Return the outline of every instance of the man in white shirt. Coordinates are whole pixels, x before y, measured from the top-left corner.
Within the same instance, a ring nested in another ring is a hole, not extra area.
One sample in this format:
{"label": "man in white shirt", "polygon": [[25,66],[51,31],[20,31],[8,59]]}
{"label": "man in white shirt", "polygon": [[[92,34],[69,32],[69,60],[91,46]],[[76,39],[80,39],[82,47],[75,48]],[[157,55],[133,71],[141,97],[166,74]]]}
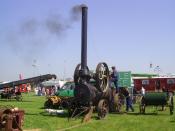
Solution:
{"label": "man in white shirt", "polygon": [[146,95],[145,94],[145,89],[146,88],[142,87],[141,92],[142,96]]}

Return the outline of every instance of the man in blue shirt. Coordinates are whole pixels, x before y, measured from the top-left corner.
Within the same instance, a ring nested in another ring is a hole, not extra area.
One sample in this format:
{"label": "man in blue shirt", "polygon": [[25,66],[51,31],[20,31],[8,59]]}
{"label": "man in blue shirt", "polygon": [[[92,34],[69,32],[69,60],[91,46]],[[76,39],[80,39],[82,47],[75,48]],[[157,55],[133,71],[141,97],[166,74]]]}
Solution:
{"label": "man in blue shirt", "polygon": [[111,80],[111,82],[113,82],[115,86],[116,90],[116,94],[118,91],[118,74],[116,69],[115,66],[112,66]]}
{"label": "man in blue shirt", "polygon": [[122,94],[125,96],[126,100],[126,112],[130,111],[129,110],[129,107],[132,111],[133,113],[134,111],[134,109],[132,105],[132,100],[129,92],[127,88],[122,87],[121,90]]}

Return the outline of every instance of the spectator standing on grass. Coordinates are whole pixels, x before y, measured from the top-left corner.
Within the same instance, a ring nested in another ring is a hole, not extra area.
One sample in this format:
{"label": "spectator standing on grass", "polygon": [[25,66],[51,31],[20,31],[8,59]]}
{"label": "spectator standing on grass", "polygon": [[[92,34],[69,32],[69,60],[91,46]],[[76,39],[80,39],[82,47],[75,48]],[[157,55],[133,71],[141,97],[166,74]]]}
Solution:
{"label": "spectator standing on grass", "polygon": [[161,83],[160,80],[158,80],[155,82],[156,86],[156,91],[159,92],[160,92],[161,87]]}
{"label": "spectator standing on grass", "polygon": [[41,96],[42,94],[42,90],[40,86],[38,88],[38,96]]}
{"label": "spectator standing on grass", "polygon": [[118,91],[118,73],[115,67],[116,66],[112,66],[111,80],[111,82],[113,82],[115,86],[116,90],[116,94]]}
{"label": "spectator standing on grass", "polygon": [[46,96],[50,96],[49,90],[50,89],[46,88]]}
{"label": "spectator standing on grass", "polygon": [[26,86],[27,90],[28,94],[31,90],[31,85],[29,84],[27,84],[27,88]]}
{"label": "spectator standing on grass", "polygon": [[145,89],[142,85],[141,92],[142,96],[146,95],[145,94]]}
{"label": "spectator standing on grass", "polygon": [[35,95],[38,95],[38,90],[36,86],[34,89]]}
{"label": "spectator standing on grass", "polygon": [[55,90],[53,85],[51,88],[51,96],[55,95]]}
{"label": "spectator standing on grass", "polygon": [[134,111],[134,109],[132,105],[132,100],[129,92],[127,88],[122,87],[122,89],[121,89],[124,96],[125,96],[126,100],[126,112],[130,111],[128,110],[131,109],[133,113]]}
{"label": "spectator standing on grass", "polygon": [[42,95],[45,96],[46,94],[45,87],[43,87],[42,90]]}

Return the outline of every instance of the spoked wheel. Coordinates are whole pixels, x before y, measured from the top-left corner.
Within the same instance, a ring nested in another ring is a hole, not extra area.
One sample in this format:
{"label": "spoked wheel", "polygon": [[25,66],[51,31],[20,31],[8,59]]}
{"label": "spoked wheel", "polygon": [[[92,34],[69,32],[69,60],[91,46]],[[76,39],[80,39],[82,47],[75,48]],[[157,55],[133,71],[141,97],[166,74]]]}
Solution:
{"label": "spoked wheel", "polygon": [[[74,74],[74,80],[75,84],[78,84],[80,80],[80,76],[79,72],[81,68],[81,64],[78,64],[75,69]],[[88,69],[90,68],[86,67],[88,71],[90,70]]]}
{"label": "spoked wheel", "polygon": [[97,89],[101,92],[105,92],[107,89],[109,85],[108,86],[109,80],[109,71],[108,67],[106,63],[100,63],[97,65],[96,72],[96,76],[95,80],[96,78]]}
{"label": "spoked wheel", "polygon": [[12,114],[12,111],[9,109],[2,109],[0,113],[0,120],[1,126],[5,127],[5,124],[7,120],[8,115]]}
{"label": "spoked wheel", "polygon": [[174,105],[173,98],[173,94],[170,94],[169,99],[169,103],[170,115],[173,115]]}
{"label": "spoked wheel", "polygon": [[99,101],[97,111],[98,111],[98,115],[99,119],[101,119],[105,118],[109,111],[109,105],[107,100],[105,99],[103,99]]}
{"label": "spoked wheel", "polygon": [[116,111],[120,113],[122,112],[122,105],[123,107],[122,98],[118,95],[120,94],[116,94],[114,97],[114,108],[115,110],[113,111]]}

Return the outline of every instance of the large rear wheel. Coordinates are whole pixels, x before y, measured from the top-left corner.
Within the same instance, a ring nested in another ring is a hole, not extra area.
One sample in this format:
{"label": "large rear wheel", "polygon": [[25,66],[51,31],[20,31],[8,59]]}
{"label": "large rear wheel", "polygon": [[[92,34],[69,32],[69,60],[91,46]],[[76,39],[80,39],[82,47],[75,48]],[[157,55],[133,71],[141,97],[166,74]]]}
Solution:
{"label": "large rear wheel", "polygon": [[109,71],[108,67],[106,63],[100,63],[97,65],[96,72],[96,77],[95,75],[96,79],[95,77],[96,81],[96,85],[98,86],[96,86],[99,91],[102,92],[106,92],[107,88],[108,90],[109,82]]}

